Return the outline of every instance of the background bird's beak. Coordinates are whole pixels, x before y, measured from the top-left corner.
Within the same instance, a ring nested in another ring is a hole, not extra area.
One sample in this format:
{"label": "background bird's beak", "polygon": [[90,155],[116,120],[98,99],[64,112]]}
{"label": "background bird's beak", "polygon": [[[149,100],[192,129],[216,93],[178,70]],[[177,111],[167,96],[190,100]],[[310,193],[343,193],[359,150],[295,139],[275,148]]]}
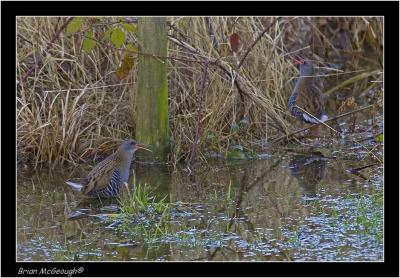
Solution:
{"label": "background bird's beak", "polygon": [[150,147],[144,144],[138,143],[136,143],[135,148],[138,149],[142,149],[152,152],[152,150],[148,149]]}
{"label": "background bird's beak", "polygon": [[293,60],[293,61],[295,65],[299,65],[304,64],[304,59],[303,59],[299,56],[296,55]]}

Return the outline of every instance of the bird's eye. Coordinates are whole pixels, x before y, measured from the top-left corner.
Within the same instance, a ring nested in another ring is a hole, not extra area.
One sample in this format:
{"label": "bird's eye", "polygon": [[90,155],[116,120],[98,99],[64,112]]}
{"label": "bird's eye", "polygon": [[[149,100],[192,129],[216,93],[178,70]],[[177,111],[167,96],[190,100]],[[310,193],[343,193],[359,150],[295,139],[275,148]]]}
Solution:
{"label": "bird's eye", "polygon": [[133,142],[129,143],[133,146],[135,143]]}

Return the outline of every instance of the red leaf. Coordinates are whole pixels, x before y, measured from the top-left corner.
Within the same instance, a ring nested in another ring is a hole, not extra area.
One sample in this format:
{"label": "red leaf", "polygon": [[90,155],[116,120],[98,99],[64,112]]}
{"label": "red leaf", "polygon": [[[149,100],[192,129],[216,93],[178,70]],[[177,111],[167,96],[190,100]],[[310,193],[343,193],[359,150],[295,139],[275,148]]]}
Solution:
{"label": "red leaf", "polygon": [[231,49],[233,52],[237,52],[238,51],[239,43],[239,37],[237,33],[232,33],[230,37],[230,43]]}

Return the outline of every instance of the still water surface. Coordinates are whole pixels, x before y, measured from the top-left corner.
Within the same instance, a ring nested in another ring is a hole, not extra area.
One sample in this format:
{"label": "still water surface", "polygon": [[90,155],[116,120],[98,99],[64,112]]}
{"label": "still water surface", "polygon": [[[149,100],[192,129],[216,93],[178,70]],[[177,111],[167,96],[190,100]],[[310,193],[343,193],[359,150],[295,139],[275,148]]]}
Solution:
{"label": "still water surface", "polygon": [[[369,164],[361,161],[344,161],[286,153],[281,155],[263,156],[267,159],[231,163],[216,161],[198,169],[196,174],[190,176],[186,171],[134,164],[135,181],[131,174],[130,187],[137,181],[154,189],[153,194],[160,199],[167,195],[167,200],[171,203],[170,218],[163,226],[154,228],[151,211],[142,214],[136,219],[121,221],[116,210],[110,213],[109,208],[117,208],[118,200],[86,200],[66,186],[63,180],[86,172],[81,169],[66,169],[62,172],[43,170],[37,171],[19,170],[17,178],[17,261],[199,261],[203,260],[216,261],[246,260],[251,261],[383,261],[383,193],[382,168],[377,166],[364,169],[361,176],[350,173],[348,169]],[[72,220],[68,217],[78,211],[91,216]]]}

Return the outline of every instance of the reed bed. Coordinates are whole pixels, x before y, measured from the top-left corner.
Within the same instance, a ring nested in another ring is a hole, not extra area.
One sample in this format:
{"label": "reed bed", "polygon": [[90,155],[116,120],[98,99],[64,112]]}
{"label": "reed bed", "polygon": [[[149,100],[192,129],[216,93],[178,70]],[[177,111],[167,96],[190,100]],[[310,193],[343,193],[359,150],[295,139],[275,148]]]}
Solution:
{"label": "reed bed", "polygon": [[[286,104],[298,72],[291,60],[293,54],[305,56],[319,65],[320,84],[329,95],[328,113],[336,114],[338,108],[343,106],[343,100],[353,96],[361,105],[372,90],[380,91],[382,87],[383,57],[383,19],[376,17],[338,18],[294,17],[271,18],[259,17],[172,17],[168,19],[169,29],[169,56],[179,59],[168,59],[169,73],[169,106],[171,149],[170,162],[176,163],[186,160],[193,144],[199,96],[205,59],[217,61],[208,68],[200,125],[199,156],[203,160],[209,152],[225,153],[231,145],[240,144],[246,147],[250,141],[261,140],[269,141],[293,130],[297,123],[287,111]],[[125,54],[104,43],[99,43],[89,55],[82,50],[85,29],[92,28],[99,41],[110,25],[117,24],[126,18],[109,17],[87,20],[80,32],[68,35],[64,32],[51,45],[46,54],[44,50],[52,39],[56,28],[66,18],[50,17],[18,17],[17,22],[17,146],[18,158],[24,157],[36,167],[45,165],[56,167],[65,163],[78,164],[109,153],[121,139],[135,136],[135,106],[137,63],[136,58],[128,76],[120,81],[115,73]],[[238,51],[232,51],[230,40],[232,33],[239,35]],[[137,39],[134,33],[127,32],[127,43],[135,43]],[[252,48],[252,44],[268,25],[272,25]],[[21,81],[25,75],[34,65],[38,65],[29,77]],[[241,63],[241,59],[248,50],[247,56]]]}

